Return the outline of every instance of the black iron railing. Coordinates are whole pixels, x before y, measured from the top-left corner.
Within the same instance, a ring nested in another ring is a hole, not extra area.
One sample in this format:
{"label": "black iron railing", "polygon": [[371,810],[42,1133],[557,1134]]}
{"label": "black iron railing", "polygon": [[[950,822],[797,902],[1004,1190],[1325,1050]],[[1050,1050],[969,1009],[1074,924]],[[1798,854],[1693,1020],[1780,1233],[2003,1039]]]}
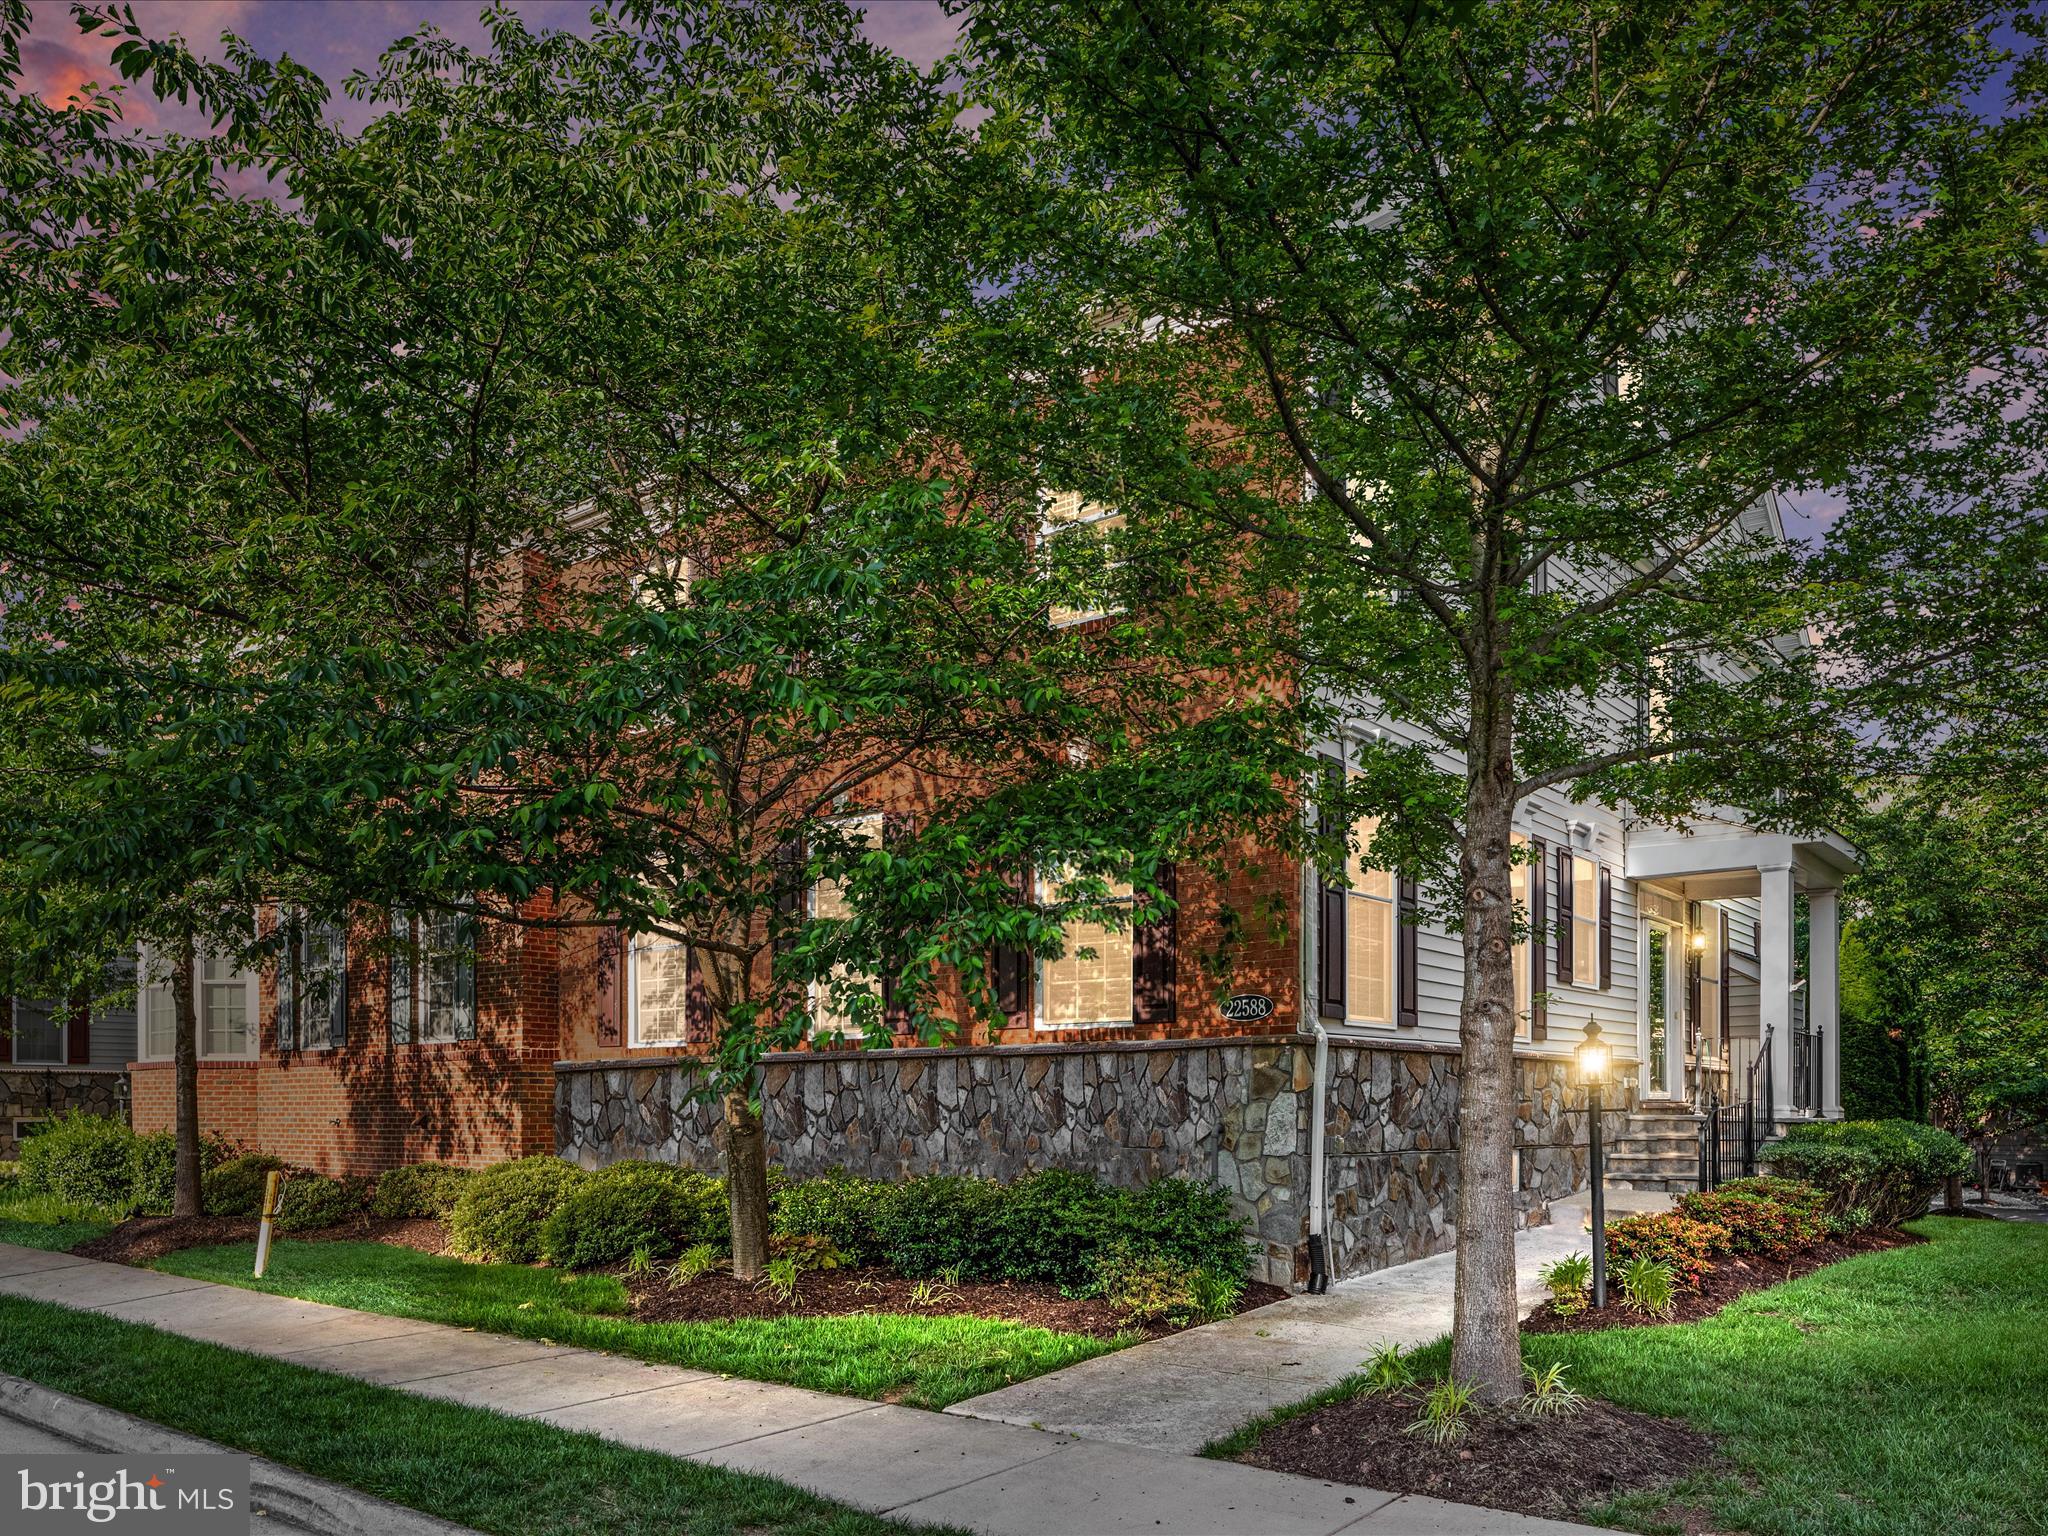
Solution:
{"label": "black iron railing", "polygon": [[1823,1059],[1823,1042],[1820,1030],[1800,1028],[1791,1034],[1791,1083],[1792,1109],[1811,1112],[1821,1104],[1821,1083]]}
{"label": "black iron railing", "polygon": [[1771,1031],[1766,1028],[1757,1053],[1744,1074],[1742,1100],[1723,1104],[1717,1095],[1710,1095],[1704,1109],[1699,1134],[1698,1188],[1711,1191],[1727,1179],[1753,1176],[1757,1171],[1757,1155],[1763,1140],[1769,1135],[1773,1116],[1773,1079],[1770,1059]]}

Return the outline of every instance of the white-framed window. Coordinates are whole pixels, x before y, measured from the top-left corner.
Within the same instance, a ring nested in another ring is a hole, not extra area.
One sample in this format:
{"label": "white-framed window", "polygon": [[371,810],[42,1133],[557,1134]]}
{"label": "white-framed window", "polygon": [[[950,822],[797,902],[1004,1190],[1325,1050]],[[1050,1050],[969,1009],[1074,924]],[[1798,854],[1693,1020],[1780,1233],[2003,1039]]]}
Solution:
{"label": "white-framed window", "polygon": [[[1040,528],[1044,540],[1083,539],[1105,539],[1126,525],[1123,511],[1086,499],[1080,492],[1048,490],[1042,494]],[[1106,590],[1095,594],[1097,600],[1078,606],[1052,605],[1047,614],[1053,628],[1067,627],[1101,618],[1119,610],[1108,601]],[[1095,577],[1106,587],[1109,567],[1105,566]]]}
{"label": "white-framed window", "polygon": [[[198,960],[194,1001],[200,1059],[254,1059],[258,1049],[259,977],[254,969],[240,967],[233,958],[201,951]],[[141,1060],[168,1060],[175,1057],[176,1009],[169,959],[145,948],[140,952],[138,975],[138,1038]]]}
{"label": "white-framed window", "polygon": [[[865,1032],[851,1005],[849,988],[864,986],[872,991],[875,977],[837,965],[828,980],[811,983],[808,1002],[812,1036],[823,1038],[861,1038]],[[844,919],[852,915],[840,882],[827,878],[814,883],[809,894],[809,914],[816,919]],[[879,846],[883,835],[883,816],[874,814],[848,818],[835,823],[838,832],[849,841],[864,846]]]}
{"label": "white-framed window", "polygon": [[301,1050],[326,1050],[346,1044],[347,976],[347,922],[301,914],[291,920],[297,927],[282,955],[277,976],[278,1044]]}
{"label": "white-framed window", "polygon": [[667,611],[687,602],[694,575],[694,564],[686,555],[655,557],[631,576],[631,591],[635,602],[656,611]]}
{"label": "white-framed window", "polygon": [[688,1019],[689,948],[681,941],[665,935],[643,934],[631,939],[630,984],[627,989],[629,1041],[632,1046],[675,1046],[685,1043]]}
{"label": "white-framed window", "polygon": [[53,1000],[14,998],[11,1005],[12,1059],[16,1065],[63,1065],[67,1060],[68,1028],[65,1009]]}
{"label": "white-framed window", "polygon": [[1570,932],[1560,938],[1570,943],[1572,981],[1577,986],[1597,987],[1601,984],[1600,963],[1600,865],[1596,859],[1573,854],[1571,858],[1572,891]]}
{"label": "white-framed window", "polygon": [[476,987],[473,920],[461,911],[418,916],[397,909],[392,913],[393,935],[390,995],[390,1027],[393,1044],[446,1043],[476,1038]]}
{"label": "white-framed window", "polygon": [[1534,1002],[1538,979],[1535,961],[1535,927],[1543,921],[1543,914],[1535,912],[1532,893],[1538,883],[1536,865],[1519,861],[1526,859],[1529,840],[1523,833],[1511,833],[1511,845],[1518,861],[1511,865],[1511,896],[1523,937],[1513,945],[1512,954],[1517,1039],[1530,1039],[1533,1034]]}
{"label": "white-framed window", "polygon": [[1718,906],[1703,903],[1698,906],[1694,933],[1706,942],[1694,946],[1699,978],[1699,1013],[1697,1023],[1699,1055],[1718,1059],[1724,1049],[1722,979],[1727,940],[1726,912]]}
{"label": "white-framed window", "polygon": [[[1082,1028],[1129,1027],[1135,1020],[1135,997],[1132,935],[1128,923],[1116,928],[1092,921],[1074,920],[1065,924],[1063,952],[1059,958],[1039,958],[1035,990],[1035,1028],[1046,1031]],[[1040,899],[1048,904],[1062,899],[1062,888],[1056,880],[1040,877]],[[1134,893],[1127,883],[1113,883],[1109,888],[1110,900],[1128,906],[1134,903]]]}
{"label": "white-framed window", "polygon": [[1354,849],[1347,853],[1349,887],[1345,894],[1346,1023],[1392,1027],[1396,1008],[1396,876],[1392,871],[1374,867],[1367,862],[1368,852],[1379,827],[1380,817],[1361,817],[1353,827]]}

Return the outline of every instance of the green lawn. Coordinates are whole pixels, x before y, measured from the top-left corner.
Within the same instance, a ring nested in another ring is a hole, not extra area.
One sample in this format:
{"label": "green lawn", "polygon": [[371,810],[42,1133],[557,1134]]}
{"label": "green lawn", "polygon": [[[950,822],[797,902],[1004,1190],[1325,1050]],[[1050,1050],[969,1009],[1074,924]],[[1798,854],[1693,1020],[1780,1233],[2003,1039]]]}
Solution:
{"label": "green lawn", "polygon": [[251,1279],[252,1249],[246,1244],[183,1250],[157,1262],[160,1270],[374,1312],[559,1342],[755,1379],[936,1408],[1112,1350],[1117,1345],[1095,1338],[979,1318],[890,1315],[641,1323],[626,1317],[627,1294],[616,1278],[510,1265],[475,1264],[371,1242],[284,1243],[275,1248],[264,1280]]}
{"label": "green lawn", "polygon": [[617,1445],[597,1437],[368,1384],[44,1303],[0,1297],[0,1370],[249,1452],[482,1531],[515,1536],[905,1536],[920,1528],[854,1511],[777,1482]]}
{"label": "green lawn", "polygon": [[112,1227],[114,1217],[91,1207],[73,1206],[51,1195],[26,1193],[10,1184],[0,1186],[0,1243],[58,1251],[67,1250],[75,1245],[102,1235]]}
{"label": "green lawn", "polygon": [[[1719,1437],[1733,1474],[1692,1478],[1667,1494],[1622,1500],[1584,1516],[1600,1523],[1674,1536],[1683,1529],[1662,1513],[1674,1498],[1708,1514],[1713,1528],[1777,1536],[2035,1536],[2048,1531],[2048,1226],[1931,1218],[1912,1227],[1931,1242],[1860,1257],[1744,1298],[1703,1323],[1574,1335],[1528,1335],[1524,1354],[1534,1364],[1564,1359],[1577,1389],[1636,1410],[1677,1417]],[[1419,1370],[1440,1375],[1448,1365],[1448,1344],[1418,1352]],[[1255,1438],[1258,1426],[1210,1449],[1230,1455]]]}

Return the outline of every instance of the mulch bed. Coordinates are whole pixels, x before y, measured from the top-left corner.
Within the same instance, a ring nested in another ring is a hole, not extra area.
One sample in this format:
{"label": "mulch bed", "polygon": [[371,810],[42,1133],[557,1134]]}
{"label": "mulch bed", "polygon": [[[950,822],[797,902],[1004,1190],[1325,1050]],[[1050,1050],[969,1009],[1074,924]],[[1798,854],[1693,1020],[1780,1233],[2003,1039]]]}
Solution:
{"label": "mulch bed", "polygon": [[1418,1417],[1425,1394],[1421,1388],[1344,1399],[1276,1425],[1237,1460],[1254,1466],[1337,1482],[1554,1518],[1573,1518],[1585,1507],[1628,1492],[1668,1485],[1715,1459],[1713,1439],[1672,1421],[1588,1399],[1579,1413],[1530,1418],[1510,1409],[1472,1412],[1463,1438],[1441,1447],[1408,1430]]}
{"label": "mulch bed", "polygon": [[[1065,1297],[1055,1285],[1028,1282],[963,1280],[956,1286],[933,1280],[921,1301],[916,1294],[918,1283],[885,1269],[842,1269],[804,1272],[794,1300],[786,1305],[766,1287],[737,1279],[718,1269],[673,1288],[661,1274],[618,1275],[630,1293],[634,1319],[642,1321],[715,1321],[734,1318],[810,1317],[870,1313],[928,1316],[976,1316],[1108,1339],[1135,1330],[1156,1338],[1179,1330],[1162,1323],[1133,1330],[1102,1300]],[[1288,1293],[1276,1287],[1255,1283],[1248,1285],[1238,1311],[1243,1312],[1281,1299]]]}
{"label": "mulch bed", "polygon": [[1671,1316],[1662,1319],[1650,1318],[1625,1306],[1610,1272],[1607,1307],[1597,1310],[1589,1306],[1573,1315],[1559,1315],[1547,1301],[1521,1323],[1523,1333],[1578,1333],[1704,1320],[1749,1292],[1774,1286],[1859,1254],[1926,1241],[1915,1234],[1891,1229],[1858,1233],[1848,1238],[1824,1243],[1782,1262],[1758,1258],[1726,1258],[1717,1260],[1713,1271],[1704,1277],[1697,1289],[1677,1292]]}
{"label": "mulch bed", "polygon": [[[253,1242],[257,1236],[258,1220],[246,1217],[192,1217],[147,1216],[126,1219],[104,1235],[76,1245],[71,1251],[79,1256],[133,1265],[146,1265],[170,1253],[194,1247]],[[367,1218],[316,1231],[275,1235],[278,1242],[369,1241],[409,1247],[436,1254],[446,1251],[447,1237],[444,1225],[437,1220],[413,1219],[385,1220]]]}

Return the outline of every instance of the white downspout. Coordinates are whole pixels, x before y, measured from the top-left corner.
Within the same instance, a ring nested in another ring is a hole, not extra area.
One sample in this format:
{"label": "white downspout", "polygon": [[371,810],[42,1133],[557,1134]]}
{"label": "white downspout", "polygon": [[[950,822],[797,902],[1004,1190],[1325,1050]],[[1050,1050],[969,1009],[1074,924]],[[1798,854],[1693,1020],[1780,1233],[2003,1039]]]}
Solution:
{"label": "white downspout", "polygon": [[1324,1294],[1328,1288],[1328,1245],[1326,1237],[1327,1205],[1326,1176],[1326,1111],[1329,1045],[1329,1034],[1318,1017],[1312,1026],[1316,1042],[1312,1089],[1312,1115],[1310,1131],[1310,1271],[1308,1290],[1310,1294]]}

